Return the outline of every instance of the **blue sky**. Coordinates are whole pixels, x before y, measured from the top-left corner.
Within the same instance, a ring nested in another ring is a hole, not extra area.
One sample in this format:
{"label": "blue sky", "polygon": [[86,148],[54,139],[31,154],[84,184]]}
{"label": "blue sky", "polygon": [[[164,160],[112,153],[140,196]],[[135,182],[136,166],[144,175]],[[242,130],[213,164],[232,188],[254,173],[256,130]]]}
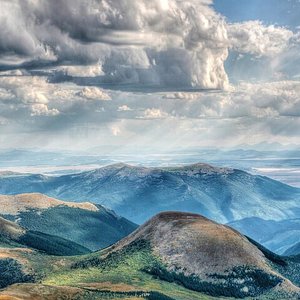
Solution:
{"label": "blue sky", "polygon": [[300,110],[300,34],[299,24],[300,1],[276,0],[259,1],[215,0],[97,0],[59,0],[55,1],[37,0],[0,0],[0,109],[0,142],[3,147],[33,147],[83,149],[106,145],[117,145],[125,148],[148,147],[171,150],[179,147],[231,147],[245,143],[277,142],[285,144],[299,144]]}
{"label": "blue sky", "polygon": [[292,0],[288,1],[284,0],[215,0],[214,5],[215,9],[223,15],[227,17],[230,22],[241,22],[251,20],[255,20],[259,19],[268,24],[277,24],[281,26],[287,26],[293,29],[300,25],[300,20],[299,16],[300,12],[300,0]]}

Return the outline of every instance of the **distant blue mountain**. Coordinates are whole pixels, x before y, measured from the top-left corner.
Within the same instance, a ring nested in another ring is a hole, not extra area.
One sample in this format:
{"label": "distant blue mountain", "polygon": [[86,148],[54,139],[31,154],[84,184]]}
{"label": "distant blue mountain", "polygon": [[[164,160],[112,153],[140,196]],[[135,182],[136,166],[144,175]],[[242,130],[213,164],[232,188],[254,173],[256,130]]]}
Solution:
{"label": "distant blue mountain", "polygon": [[157,213],[165,210],[188,211],[198,213],[217,221],[225,223],[246,218],[253,217],[269,220],[279,220],[295,218],[300,218],[300,189],[292,187],[262,176],[255,176],[236,169],[214,167],[204,164],[195,164],[187,166],[168,168],[155,168],[135,167],[123,164],[116,164],[91,171],[75,174],[59,176],[50,176],[26,174],[5,173],[0,176],[0,194],[15,194],[33,192],[38,192],[64,200],[75,201],[90,201],[107,207],[114,210],[119,214],[137,223],[141,223]]}
{"label": "distant blue mountain", "polygon": [[[296,245],[299,244],[298,247],[299,255],[300,253],[300,219],[288,219],[279,221],[269,220],[265,220],[260,218],[254,217],[244,219],[231,222],[227,224],[245,235],[248,236],[263,245],[270,250],[279,254],[283,254],[292,253],[292,249]],[[289,247],[291,250],[288,251]]]}
{"label": "distant blue mountain", "polygon": [[291,247],[284,252],[284,255],[289,256],[299,256],[300,254],[300,242],[296,244]]}

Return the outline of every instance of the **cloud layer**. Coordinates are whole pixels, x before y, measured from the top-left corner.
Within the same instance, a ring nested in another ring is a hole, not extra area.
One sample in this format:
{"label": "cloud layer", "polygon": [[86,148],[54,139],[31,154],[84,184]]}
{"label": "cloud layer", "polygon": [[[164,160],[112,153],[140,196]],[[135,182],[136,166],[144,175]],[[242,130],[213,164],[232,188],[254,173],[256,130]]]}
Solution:
{"label": "cloud layer", "polygon": [[162,138],[166,144],[205,142],[214,143],[225,138],[233,143],[241,143],[251,137],[257,142],[266,139],[282,141],[292,140],[297,143],[300,114],[300,54],[300,34],[282,26],[267,25],[260,21],[250,21],[230,23],[213,9],[211,0],[92,0],[1,0],[0,21],[0,128],[2,136],[0,142],[6,144],[5,136],[19,144],[30,140],[27,136],[34,136],[34,142],[42,144],[52,136],[68,136],[64,141],[73,145],[77,140],[103,143],[124,142],[152,143]]}
{"label": "cloud layer", "polygon": [[143,142],[151,144],[160,143],[170,145],[171,141],[188,144],[201,143],[216,144],[221,138],[230,143],[245,143],[251,137],[253,143],[264,141],[265,139],[283,142],[292,141],[297,144],[300,122],[300,81],[281,81],[270,83],[242,83],[229,91],[137,93],[111,90],[103,90],[97,87],[79,86],[72,83],[49,83],[46,77],[36,76],[36,77],[24,75],[8,75],[0,77],[0,127],[3,137],[11,131],[15,139],[28,134],[35,137],[32,142],[41,142],[35,138],[39,136],[44,145],[50,136],[55,135],[51,143],[64,136],[63,140],[71,145],[83,140],[85,145],[97,143],[112,143],[116,137],[120,143]]}
{"label": "cloud layer", "polygon": [[[96,75],[98,83],[127,83],[136,84],[197,86],[203,88],[224,88],[228,83],[227,76],[224,70],[223,64],[227,57],[228,40],[224,20],[209,6],[211,2],[207,0],[191,0],[187,1],[167,0],[140,1],[124,0],[60,0],[56,1],[36,0],[1,0],[0,20],[2,25],[0,32],[0,55],[3,63],[2,68],[10,68],[18,65],[32,66],[73,64],[92,65],[98,64],[100,71],[95,73],[91,70],[87,74]],[[76,69],[68,69],[67,75],[76,75]],[[80,65],[77,70],[80,76]]]}

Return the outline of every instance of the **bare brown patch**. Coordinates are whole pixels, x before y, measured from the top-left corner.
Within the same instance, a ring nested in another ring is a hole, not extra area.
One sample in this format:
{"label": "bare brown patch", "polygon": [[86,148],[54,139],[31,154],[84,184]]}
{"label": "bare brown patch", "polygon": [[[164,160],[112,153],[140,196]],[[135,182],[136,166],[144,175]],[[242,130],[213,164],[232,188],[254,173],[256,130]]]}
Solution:
{"label": "bare brown patch", "polygon": [[67,300],[76,299],[80,299],[81,295],[85,292],[78,288],[68,287],[48,286],[37,284],[15,284],[11,286],[0,292],[0,300],[6,299],[9,300],[20,300],[18,299],[27,300],[52,300],[63,299]]}
{"label": "bare brown patch", "polygon": [[27,193],[29,194],[9,195],[0,195],[0,209],[2,214],[7,214],[16,215],[22,212],[27,211],[31,209],[38,209],[42,210],[51,208],[59,206],[66,206],[72,208],[78,208],[91,211],[99,211],[99,208],[95,205],[89,202],[78,203],[62,201],[39,193]]}

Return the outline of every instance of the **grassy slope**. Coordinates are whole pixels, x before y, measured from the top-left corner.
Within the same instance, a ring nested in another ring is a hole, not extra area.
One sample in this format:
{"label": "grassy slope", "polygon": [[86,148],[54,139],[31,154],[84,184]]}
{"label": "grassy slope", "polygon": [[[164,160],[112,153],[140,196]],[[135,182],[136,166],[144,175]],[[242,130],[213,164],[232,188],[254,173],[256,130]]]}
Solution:
{"label": "grassy slope", "polygon": [[[169,282],[160,279],[144,271],[150,268],[155,264],[162,264],[159,260],[150,253],[149,249],[141,247],[142,248],[127,250],[119,255],[115,255],[107,256],[107,250],[81,256],[65,257],[59,257],[49,256],[36,252],[23,252],[19,254],[20,259],[28,262],[23,269],[28,270],[35,270],[35,279],[43,285],[33,284],[26,284],[11,287],[7,290],[13,289],[13,293],[23,293],[25,290],[32,298],[35,294],[44,293],[46,295],[63,295],[64,293],[69,296],[76,290],[79,294],[78,299],[116,299],[181,300],[197,300],[230,299],[220,297],[216,298],[208,295],[190,290],[175,282]],[[255,297],[255,299],[284,299],[284,297],[274,297],[274,294],[270,293],[260,297]],[[136,293],[140,294],[143,292],[153,292],[143,297],[136,298]],[[152,294],[156,292],[160,294]],[[50,297],[45,299],[53,299]]]}
{"label": "grassy slope", "polygon": [[76,262],[70,266],[66,267],[64,271],[50,274],[41,283],[48,285],[58,285],[79,287],[83,287],[89,289],[95,289],[99,291],[106,291],[108,287],[112,292],[116,289],[125,291],[153,291],[158,292],[173,299],[184,300],[207,300],[215,298],[196,292],[187,289],[177,284],[161,280],[143,271],[143,269],[153,264],[156,259],[151,255],[147,249],[143,249],[130,253],[125,253],[119,258],[113,257],[102,260],[99,260],[99,252],[86,256],[84,260],[80,257],[73,258]]}
{"label": "grassy slope", "polygon": [[[161,294],[176,300],[193,300],[226,299],[221,297],[214,297],[188,289],[177,282],[168,282],[150,274],[144,270],[149,270],[153,266],[158,264],[164,267],[158,259],[152,255],[147,248],[141,248],[134,251],[130,250],[117,256],[113,255],[105,258],[105,250],[101,252],[102,256],[101,259],[99,253],[95,253],[81,257],[74,257],[66,266],[63,270],[48,275],[43,279],[42,283],[48,285],[57,285],[79,287],[89,290],[96,291],[101,294],[101,291],[121,291],[125,292],[132,291],[152,291],[161,293]],[[274,294],[272,290],[262,296],[254,299],[285,299],[284,296]]]}
{"label": "grassy slope", "polygon": [[[14,253],[14,258],[23,264],[23,270],[25,274],[33,275],[35,280],[44,286],[35,285],[35,289],[40,289],[45,291],[46,294],[49,289],[57,289],[55,293],[59,293],[59,289],[55,286],[66,286],[65,293],[71,293],[72,288],[78,288],[85,294],[78,299],[101,299],[101,295],[107,299],[134,299],[136,293],[140,294],[144,292],[157,292],[160,294],[150,294],[143,299],[182,300],[223,299],[219,297],[215,298],[186,288],[175,279],[169,282],[150,273],[154,266],[164,269],[164,266],[159,259],[152,254],[148,246],[144,244],[137,244],[132,247],[128,247],[117,253],[108,255],[108,250],[80,256],[64,257],[49,256],[39,252],[18,250],[19,252]],[[295,266],[296,261],[287,260],[287,265],[282,263],[278,256],[273,257],[269,255],[269,259],[280,272],[288,278],[291,273],[291,268],[288,266]],[[284,297],[275,296],[272,291],[261,297],[255,297],[255,299],[284,299]],[[289,279],[293,281],[299,280],[298,271],[296,267],[294,277]],[[23,276],[15,265],[13,265],[17,273]],[[17,289],[25,288],[21,286]],[[11,251],[7,247],[7,251]]]}

